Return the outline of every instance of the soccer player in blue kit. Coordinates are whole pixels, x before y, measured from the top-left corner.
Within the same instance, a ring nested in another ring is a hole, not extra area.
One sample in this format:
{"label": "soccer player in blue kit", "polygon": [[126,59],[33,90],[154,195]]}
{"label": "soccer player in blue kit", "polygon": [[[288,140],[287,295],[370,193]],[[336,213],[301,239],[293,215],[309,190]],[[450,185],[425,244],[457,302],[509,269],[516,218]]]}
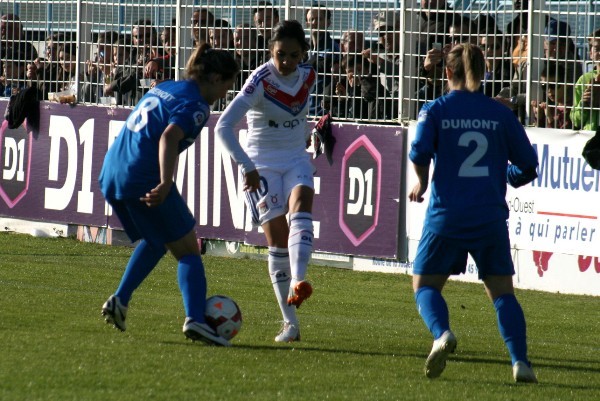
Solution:
{"label": "soccer player in blue kit", "polygon": [[438,378],[444,370],[449,353],[453,352],[458,341],[450,329],[448,308],[441,292],[450,275],[465,273],[468,254],[474,259],[481,279],[496,311],[498,327],[512,359],[513,377],[516,382],[538,383],[527,356],[526,323],[522,309],[515,296],[512,278],[514,268],[511,256],[507,221],[509,212],[505,198],[507,181],[513,188],[525,185],[537,177],[537,156],[523,128],[509,109],[478,91],[485,72],[484,55],[478,47],[470,44],[458,44],[447,54],[445,66],[449,93],[423,106],[418,117],[416,137],[411,146],[409,156],[419,180],[409,194],[409,201],[421,202],[429,184],[429,163],[434,159],[434,169],[431,180],[431,192],[422,235],[414,262],[413,288],[418,311],[434,338],[433,346],[424,366],[427,378]]}
{"label": "soccer player in blue kit", "polygon": [[106,321],[122,331],[126,329],[126,316],[131,296],[169,249],[178,262],[178,280],[183,300],[186,317],[183,327],[184,336],[214,345],[227,346],[231,344],[205,323],[206,279],[195,230],[196,222],[173,182],[174,170],[178,155],[193,143],[208,120],[210,113],[210,105],[222,98],[232,89],[239,71],[239,66],[228,51],[211,49],[208,44],[195,49],[186,65],[186,80],[166,81],[149,91],[139,102],[127,119],[119,135],[107,152],[99,179],[102,193],[115,212],[132,242],[140,240],[127,265],[118,288],[101,307]]}
{"label": "soccer player in blue kit", "polygon": [[[312,294],[312,287],[305,277],[312,249],[313,231],[312,208],[314,192],[313,167],[306,149],[307,140],[310,136],[311,128],[307,123],[308,100],[316,79],[315,71],[310,65],[301,63],[308,49],[304,30],[298,21],[288,20],[279,23],[273,30],[269,45],[271,59],[256,69],[248,79],[240,92],[220,117],[215,130],[244,176],[244,188],[247,192],[246,202],[253,216],[253,223],[263,228],[269,246],[268,267],[276,297],[283,316],[283,323],[280,333],[274,338],[276,342],[300,341],[300,331],[295,309]],[[245,115],[249,131],[243,148],[234,134],[235,127]],[[285,218],[289,211],[289,222]]]}

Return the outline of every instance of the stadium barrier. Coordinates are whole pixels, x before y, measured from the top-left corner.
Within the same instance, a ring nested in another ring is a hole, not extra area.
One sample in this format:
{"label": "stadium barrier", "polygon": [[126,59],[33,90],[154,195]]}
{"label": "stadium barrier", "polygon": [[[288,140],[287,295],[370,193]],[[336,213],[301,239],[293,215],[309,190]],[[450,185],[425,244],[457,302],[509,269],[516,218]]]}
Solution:
{"label": "stadium barrier", "polygon": [[[337,139],[331,167],[323,156],[315,160],[315,261],[358,270],[411,273],[411,265],[420,236],[427,199],[423,204],[407,203],[406,192],[414,184],[415,176],[406,165],[408,144],[414,135],[413,127],[363,125],[336,123],[332,129]],[[106,151],[118,133],[128,114],[129,109],[89,106],[72,106],[42,102],[39,134],[27,129],[26,122],[18,129],[9,129],[5,121],[0,128],[0,217],[36,222],[41,227],[56,224],[74,228],[80,239],[105,243],[124,242],[118,219],[112,215],[99,190],[97,179]],[[600,295],[600,231],[597,208],[600,183],[599,172],[591,169],[579,154],[589,134],[575,132],[528,129],[528,134],[540,157],[539,177],[530,185],[508,192],[507,199],[511,212],[509,226],[518,287],[566,293]],[[234,164],[212,132],[218,116],[212,116],[196,143],[180,156],[175,182],[196,217],[198,236],[211,239],[213,250],[235,255],[261,254],[265,236],[252,226],[243,200],[242,181]],[[458,279],[469,281],[477,281],[477,268],[470,260],[467,273]],[[53,235],[69,235],[72,231],[54,227]],[[245,135],[246,126],[239,125],[239,136]],[[0,109],[5,109],[7,101],[0,101]]]}

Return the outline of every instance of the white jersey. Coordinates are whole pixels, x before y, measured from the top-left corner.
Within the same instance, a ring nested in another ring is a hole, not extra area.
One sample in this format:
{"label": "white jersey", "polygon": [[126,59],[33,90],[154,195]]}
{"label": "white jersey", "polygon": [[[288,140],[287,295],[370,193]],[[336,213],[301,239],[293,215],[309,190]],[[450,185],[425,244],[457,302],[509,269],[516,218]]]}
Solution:
{"label": "white jersey", "polygon": [[[243,173],[265,165],[271,166],[288,163],[298,157],[309,157],[305,149],[310,130],[306,120],[308,109],[308,100],[316,79],[315,71],[310,65],[300,64],[295,72],[287,76],[279,75],[271,59],[256,69],[247,80],[240,92],[220,117],[216,127],[216,132],[233,158],[241,167]],[[246,114],[248,128],[247,139],[242,148],[236,138],[234,128]]]}

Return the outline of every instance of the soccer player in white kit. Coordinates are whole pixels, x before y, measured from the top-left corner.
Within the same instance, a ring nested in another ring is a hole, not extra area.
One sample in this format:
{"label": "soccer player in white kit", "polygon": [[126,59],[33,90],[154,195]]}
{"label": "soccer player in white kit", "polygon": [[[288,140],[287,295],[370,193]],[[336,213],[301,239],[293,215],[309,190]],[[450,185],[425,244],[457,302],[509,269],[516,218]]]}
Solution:
{"label": "soccer player in white kit", "polygon": [[[305,277],[313,242],[312,206],[314,193],[313,174],[314,170],[305,146],[310,135],[310,128],[307,124],[308,100],[316,79],[316,74],[312,67],[301,63],[308,49],[304,30],[298,21],[287,20],[279,23],[274,29],[269,45],[271,59],[256,69],[248,79],[240,92],[223,113],[216,126],[216,132],[243,173],[247,204],[252,215],[253,223],[263,228],[269,247],[268,265],[272,283],[283,317],[282,329],[275,338],[276,342],[300,341],[300,333],[296,310],[312,293],[312,287]],[[246,115],[248,130],[246,143],[241,146],[234,133],[234,127]],[[289,225],[286,216],[289,212]]]}

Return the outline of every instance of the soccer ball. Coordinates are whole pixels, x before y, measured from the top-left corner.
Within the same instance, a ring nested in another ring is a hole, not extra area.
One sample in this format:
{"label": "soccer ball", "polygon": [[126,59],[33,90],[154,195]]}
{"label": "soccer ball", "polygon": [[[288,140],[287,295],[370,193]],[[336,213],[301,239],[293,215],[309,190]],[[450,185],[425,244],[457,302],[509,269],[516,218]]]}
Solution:
{"label": "soccer ball", "polygon": [[210,326],[222,337],[229,340],[236,336],[240,330],[242,325],[242,316],[241,311],[233,299],[223,295],[216,295],[207,299],[205,313],[206,323]]}

